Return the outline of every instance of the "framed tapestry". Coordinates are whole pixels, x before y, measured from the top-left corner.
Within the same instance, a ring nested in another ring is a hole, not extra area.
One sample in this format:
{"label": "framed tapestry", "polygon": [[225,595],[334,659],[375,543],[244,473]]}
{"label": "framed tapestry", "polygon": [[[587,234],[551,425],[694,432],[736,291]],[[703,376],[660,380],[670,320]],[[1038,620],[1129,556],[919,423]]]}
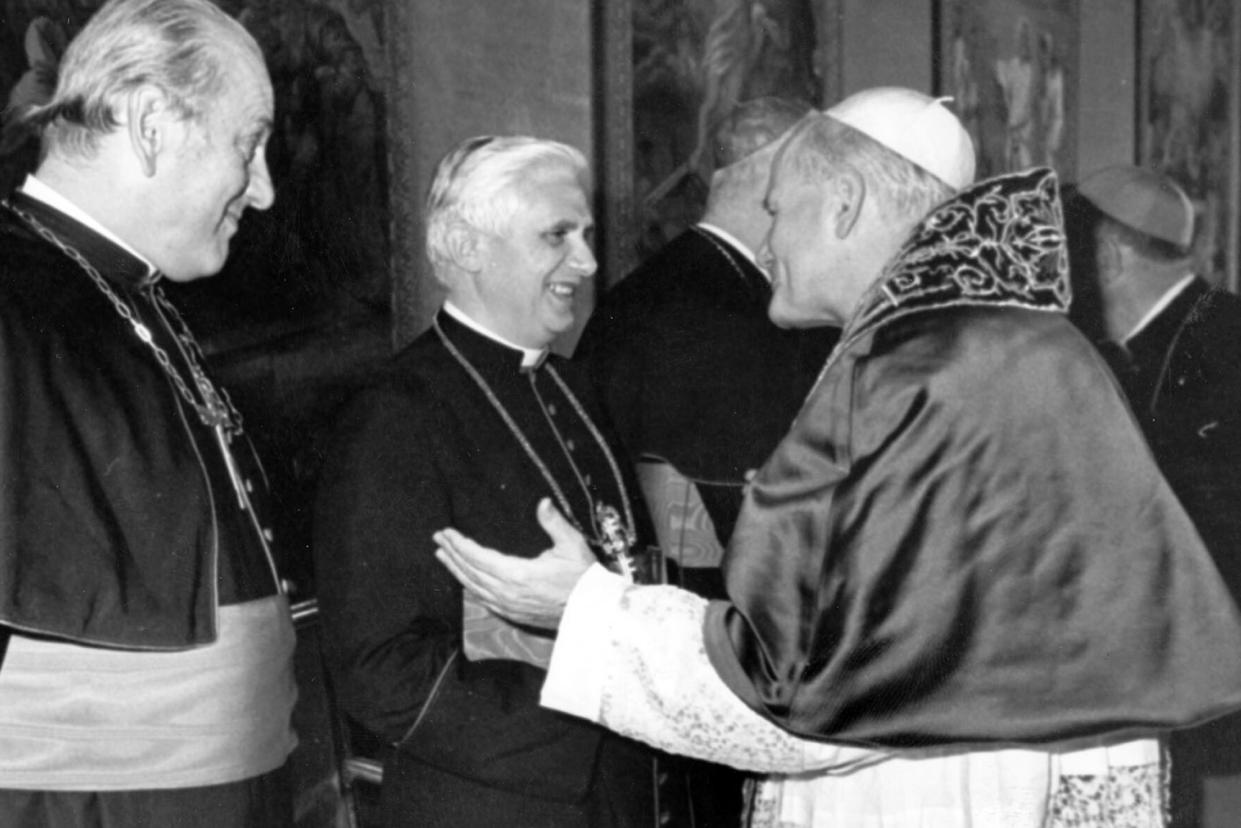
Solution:
{"label": "framed tapestry", "polygon": [[838,68],[833,61],[839,50],[827,45],[837,30],[842,0],[632,0],[632,119],[631,123],[632,207],[630,235],[633,258],[640,261],[698,219],[704,205],[711,169],[708,139],[710,127],[737,102],[763,96],[781,96],[818,106],[839,94]]}
{"label": "framed tapestry", "polygon": [[936,86],[940,94],[954,98],[952,106],[973,137],[978,155],[978,178],[1035,166],[1052,166],[1066,182],[1076,177],[1078,26],[1078,4],[1073,0],[941,0],[937,9]]}
{"label": "framed tapestry", "polygon": [[1241,190],[1239,135],[1241,116],[1238,87],[1241,14],[1232,0],[1140,0],[1138,20],[1138,110],[1136,163],[1160,170],[1180,183],[1194,204],[1196,215],[1195,255],[1198,272],[1214,283],[1236,291],[1238,287],[1239,221],[1238,197]]}

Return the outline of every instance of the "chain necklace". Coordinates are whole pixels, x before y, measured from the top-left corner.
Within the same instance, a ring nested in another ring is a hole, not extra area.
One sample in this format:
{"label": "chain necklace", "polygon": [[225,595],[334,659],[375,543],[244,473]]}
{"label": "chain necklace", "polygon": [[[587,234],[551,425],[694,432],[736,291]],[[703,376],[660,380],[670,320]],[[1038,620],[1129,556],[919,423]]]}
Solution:
{"label": "chain necklace", "polygon": [[[571,459],[568,457],[589,504],[593,504],[591,520],[596,537],[589,542],[600,548],[608,560],[616,564],[623,574],[633,577],[634,563],[631,551],[636,543],[635,523],[629,498],[619,466],[608,446],[578,400],[549,363],[545,368],[598,445],[606,460],[617,485],[625,515],[623,524],[615,507],[594,500]],[[442,343],[478,387],[548,484],[563,514],[584,535],[584,529],[574,516],[565,493],[514,419],[479,372],[450,340],[440,326],[438,320],[433,320],[433,326]]]}
{"label": "chain necklace", "polygon": [[180,330],[167,326],[177,340],[201,400],[194,395],[164,349],[155,342],[152,332],[134,313],[128,304],[119,297],[101,274],[77,249],[66,243],[34,217],[4,200],[3,205],[29,225],[41,237],[58,248],[85,272],[97,288],[110,302],[121,318],[130,325],[137,337],[151,350],[157,361],[180,395],[197,413],[201,422],[211,428],[222,429],[230,437],[242,434],[242,419],[224,388],[217,389],[199,365],[206,359],[180,314],[168,300],[158,285],[152,284],[148,289],[156,307],[156,311],[172,319]]}

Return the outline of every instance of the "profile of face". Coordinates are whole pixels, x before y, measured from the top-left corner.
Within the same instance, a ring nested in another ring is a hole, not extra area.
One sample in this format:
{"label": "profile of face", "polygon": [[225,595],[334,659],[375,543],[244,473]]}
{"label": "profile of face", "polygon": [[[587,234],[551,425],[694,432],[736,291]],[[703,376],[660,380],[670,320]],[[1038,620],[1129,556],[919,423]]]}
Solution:
{"label": "profile of face", "polygon": [[271,84],[261,59],[239,45],[227,50],[225,88],[196,122],[187,122],[182,142],[170,149],[167,169],[163,171],[170,211],[159,219],[156,265],[173,281],[188,281],[218,273],[226,262],[231,241],[247,208],[265,210],[274,202],[274,190],[265,159],[265,148],[272,126],[274,100]]}
{"label": "profile of face", "polygon": [[500,234],[477,230],[479,245],[479,268],[471,276],[477,307],[471,309],[480,323],[511,342],[529,348],[543,348],[572,327],[576,318],[578,297],[586,280],[598,269],[592,246],[594,225],[589,206],[589,195],[576,174],[566,165],[542,165],[530,170],[514,187],[521,206]]}
{"label": "profile of face", "polygon": [[767,314],[780,327],[807,327],[842,321],[844,312],[839,309],[831,272],[831,258],[835,251],[829,218],[831,203],[828,187],[823,182],[807,181],[805,176],[799,175],[787,155],[798,148],[795,143],[782,147],[775,163],[764,203],[772,223],[759,253],[759,260],[771,277],[773,293]]}

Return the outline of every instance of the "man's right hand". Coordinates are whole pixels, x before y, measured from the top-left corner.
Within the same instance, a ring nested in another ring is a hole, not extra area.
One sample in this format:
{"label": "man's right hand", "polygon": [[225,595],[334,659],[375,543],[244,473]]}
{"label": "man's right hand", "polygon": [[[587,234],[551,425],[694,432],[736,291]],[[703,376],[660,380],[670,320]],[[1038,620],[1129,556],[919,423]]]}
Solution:
{"label": "man's right hand", "polygon": [[437,557],[481,604],[491,611],[518,623],[552,629],[557,628],[570,594],[580,578],[596,560],[584,538],[546,498],[537,505],[536,517],[554,545],[536,558],[519,558],[486,548],[449,527],[436,533],[432,537],[437,545]]}

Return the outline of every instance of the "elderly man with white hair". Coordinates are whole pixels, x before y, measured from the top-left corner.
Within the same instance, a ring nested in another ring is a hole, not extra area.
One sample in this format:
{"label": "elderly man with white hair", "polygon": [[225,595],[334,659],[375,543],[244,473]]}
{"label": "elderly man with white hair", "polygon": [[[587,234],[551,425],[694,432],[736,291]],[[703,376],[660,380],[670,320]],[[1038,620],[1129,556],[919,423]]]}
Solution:
{"label": "elderly man with white hair", "polygon": [[667,748],[768,773],[753,799],[752,824],[790,826],[1161,825],[1166,795],[1159,734],[1241,706],[1241,620],[1192,526],[1156,468],[1103,363],[1065,317],[1069,296],[1057,185],[1050,170],[1033,170],[975,183],[971,139],[942,103],[908,89],[882,88],[860,92],[795,127],[777,158],[766,202],[774,220],[764,249],[775,287],[769,314],[780,324],[844,323],[843,337],[789,432],[751,484],[724,562],[728,601],[706,603],[671,587],[638,587],[590,565],[572,529],[544,502],[538,512],[555,545],[538,559],[517,559],[483,547],[453,528],[437,533],[441,558],[483,604],[516,620],[560,629],[542,702]]}
{"label": "elderly man with white hair", "polygon": [[543,548],[544,535],[532,512],[540,498],[550,497],[607,561],[628,568],[650,534],[630,466],[618,450],[586,377],[576,366],[548,352],[554,338],[572,327],[586,282],[596,271],[588,166],[580,151],[561,143],[519,135],[467,139],[440,160],[427,199],[427,247],[436,277],[448,293],[431,327],[393,360],[389,379],[361,394],[345,411],[321,476],[314,530],[316,565],[329,659],[345,711],[394,748],[385,766],[381,811],[385,826],[559,826],[575,828],[646,825],[655,811],[653,751],[586,722],[542,709],[537,701],[553,639],[548,634],[509,624],[469,600],[434,556],[433,530],[450,523],[522,555],[533,556]]}

